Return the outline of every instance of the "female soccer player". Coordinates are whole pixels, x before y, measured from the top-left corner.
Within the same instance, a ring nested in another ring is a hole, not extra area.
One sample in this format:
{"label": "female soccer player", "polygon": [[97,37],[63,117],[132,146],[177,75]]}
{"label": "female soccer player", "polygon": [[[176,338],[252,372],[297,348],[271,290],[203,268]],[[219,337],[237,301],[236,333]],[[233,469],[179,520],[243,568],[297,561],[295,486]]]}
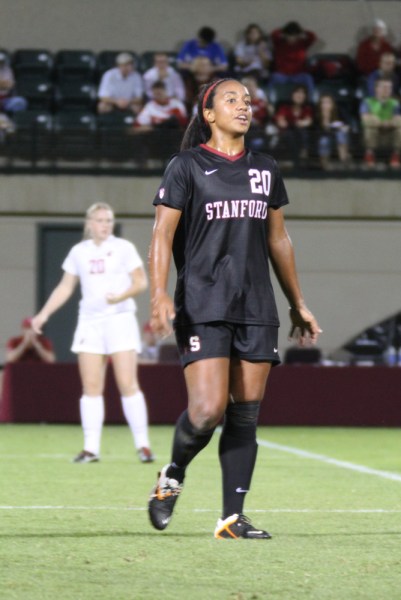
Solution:
{"label": "female soccer player", "polygon": [[[234,79],[221,79],[207,85],[200,94],[197,114],[188,126],[180,153],[169,163],[154,203],[157,207],[150,256],[151,291],[151,321],[153,329],[161,335],[169,334],[172,319],[183,366],[188,394],[188,408],[177,420],[170,464],[163,467],[149,499],[149,516],[154,527],[161,530],[168,525],[177,499],[182,490],[186,469],[193,458],[208,444],[219,421],[225,417],[219,447],[223,486],[223,511],[215,530],[215,538],[269,538],[271,534],[253,527],[243,512],[245,495],[249,490],[257,452],[256,431],[259,408],[271,366],[279,363],[278,346],[278,316],[269,273],[268,257],[290,305],[291,333],[303,344],[316,341],[320,331],[317,321],[305,305],[297,277],[292,244],[285,228],[282,207],[289,202],[277,164],[270,156],[254,153],[244,147],[244,137],[251,123],[251,99],[246,87]],[[170,259],[172,250],[178,273],[174,305],[166,290]]]}
{"label": "female soccer player", "polygon": [[84,392],[79,402],[84,436],[84,449],[75,457],[74,462],[81,463],[97,462],[99,458],[102,427],[104,419],[104,404],[103,393],[107,362],[107,357],[111,357],[116,382],[121,395],[123,411],[132,432],[141,462],[152,462],[154,458],[149,447],[147,410],[145,400],[137,379],[137,353],[141,351],[140,334],[135,314],[136,306],[133,297],[147,289],[147,278],[141,258],[133,244],[113,235],[114,213],[107,203],[95,203],[86,212],[85,239],[72,248],[63,263],[64,275],[41,310],[32,320],[32,328],[39,333],[49,317],[71,297],[76,286],[80,281],[82,297],[80,303],[78,323],[73,340],[72,351],[78,354],[78,364]]}

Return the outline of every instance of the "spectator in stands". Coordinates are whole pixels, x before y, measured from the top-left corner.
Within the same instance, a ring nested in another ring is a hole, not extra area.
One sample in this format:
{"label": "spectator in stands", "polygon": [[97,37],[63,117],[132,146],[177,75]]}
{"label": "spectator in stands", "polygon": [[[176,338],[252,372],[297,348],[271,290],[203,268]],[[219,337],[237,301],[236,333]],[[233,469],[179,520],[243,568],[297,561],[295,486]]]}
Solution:
{"label": "spectator in stands", "polygon": [[259,81],[266,80],[269,74],[269,68],[272,56],[267,41],[266,36],[259,25],[251,23],[246,28],[242,39],[236,45],[234,49],[235,66],[234,70],[240,77],[249,74],[256,76]]}
{"label": "spectator in stands", "polygon": [[132,433],[140,461],[144,463],[152,462],[154,458],[149,446],[147,409],[146,402],[137,378],[137,355],[142,349],[139,329],[135,314],[136,310],[135,297],[147,288],[147,277],[142,260],[132,242],[113,236],[114,212],[108,204],[98,202],[87,208],[83,240],[72,247],[62,265],[63,276],[40,311],[32,320],[32,327],[38,334],[51,316],[67,302],[79,284],[83,295],[79,305],[79,317],[71,351],[77,354],[83,392],[80,401],[80,408],[84,438],[84,448],[74,459],[74,463],[90,463],[99,461],[100,444],[104,417],[104,403],[103,392],[108,361],[112,362],[115,379],[120,393],[123,411]]}
{"label": "spectator in stands", "polygon": [[385,52],[380,57],[379,68],[370,74],[367,79],[367,88],[368,96],[374,96],[375,90],[375,83],[377,79],[391,79],[393,84],[393,90],[394,96],[400,97],[400,87],[401,83],[400,78],[396,70],[397,65],[395,53],[390,52]]}
{"label": "spectator in stands", "polygon": [[166,87],[167,93],[170,98],[176,98],[185,103],[186,95],[185,88],[183,80],[181,76],[169,63],[169,58],[167,54],[162,52],[159,52],[154,54],[154,65],[143,74],[144,85],[146,94],[149,99],[153,98],[152,85],[157,81],[163,81]]}
{"label": "spectator in stands", "polygon": [[280,144],[287,149],[289,148],[293,159],[297,162],[308,158],[311,126],[313,122],[313,110],[308,101],[307,88],[302,85],[297,85],[291,93],[291,103],[284,103],[277,108],[275,118],[280,134]]}
{"label": "spectator in stands", "polygon": [[181,131],[187,122],[187,108],[179,99],[169,97],[163,81],[157,81],[151,87],[153,98],[147,102],[135,120],[130,132],[134,135],[144,136],[136,142],[141,149],[141,163],[144,168],[158,167],[170,159],[174,148],[178,149],[182,135]]}
{"label": "spectator in stands", "polygon": [[307,71],[306,61],[308,49],[318,40],[315,32],[304,30],[298,22],[292,21],[286,24],[283,28],[274,30],[271,34],[273,49],[274,70],[271,74],[270,79],[270,84],[294,83],[303,85],[308,89],[309,99],[313,96],[314,82],[312,77]]}
{"label": "spectator in stands", "polygon": [[10,338],[7,342],[5,360],[7,363],[22,362],[35,362],[54,363],[56,359],[52,342],[44,336],[35,332],[32,328],[31,318],[27,317],[22,320],[21,327],[22,330],[19,336]]}
{"label": "spectator in stands", "polygon": [[251,125],[247,135],[247,143],[250,148],[257,151],[270,151],[277,141],[277,128],[274,122],[274,107],[269,101],[263,89],[259,86],[257,78],[252,75],[247,75],[241,79],[241,83],[247,88],[251,97],[252,115]]}
{"label": "spectator in stands", "polygon": [[7,135],[13,133],[15,130],[15,126],[12,120],[4,113],[0,112],[0,143],[3,143],[5,140]]}
{"label": "spectator in stands", "polygon": [[190,71],[185,78],[186,100],[188,111],[191,112],[196,109],[197,100],[200,88],[205,84],[210,83],[215,77],[215,72],[211,60],[205,56],[199,56],[193,60]]}
{"label": "spectator in stands", "polygon": [[360,42],[358,46],[355,60],[357,69],[360,75],[367,76],[379,68],[379,63],[381,55],[385,53],[393,53],[395,50],[387,38],[387,27],[384,21],[380,19],[376,19],[372,26],[371,34]]}
{"label": "spectator in stands", "polygon": [[214,29],[204,26],[198,31],[197,38],[189,40],[183,44],[177,58],[177,66],[179,70],[183,71],[185,77],[187,72],[191,72],[193,60],[200,56],[204,56],[210,59],[213,67],[214,74],[224,74],[228,69],[228,60],[225,52],[221,44],[215,41],[216,33]]}
{"label": "spectator in stands", "polygon": [[349,159],[349,127],[341,115],[338,107],[332,95],[328,94],[322,94],[319,98],[316,109],[313,132],[315,136],[317,152],[322,169],[326,170],[331,167],[331,158],[335,152],[339,159],[341,166],[347,167]]}
{"label": "spectator in stands", "polygon": [[187,113],[185,105],[181,101],[176,98],[171,98],[168,94],[164,81],[156,81],[151,87],[152,99],[147,102],[137,117],[134,124],[134,132],[140,132],[151,131],[155,128],[179,128],[185,126],[187,122]]}
{"label": "spectator in stands", "polygon": [[7,56],[4,52],[0,52],[0,112],[12,113],[14,112],[26,110],[28,106],[28,103],[26,99],[15,94],[15,80],[13,71],[9,65]]}
{"label": "spectator in stands", "polygon": [[264,90],[259,85],[257,78],[252,75],[247,75],[241,79],[241,83],[247,88],[251,97],[252,115],[251,127],[259,127],[264,129],[268,122],[274,114],[274,107],[270,103]]}
{"label": "spectator in stands", "polygon": [[378,79],[375,84],[375,96],[364,98],[360,106],[360,113],[363,130],[365,149],[364,163],[369,167],[373,167],[376,162],[376,151],[381,146],[389,148],[391,152],[391,156],[389,164],[391,168],[400,168],[401,136],[401,123],[400,104],[399,100],[393,97],[393,85],[391,79]]}
{"label": "spectator in stands", "polygon": [[129,111],[136,115],[141,109],[143,105],[144,88],[141,74],[135,71],[135,66],[134,57],[129,52],[122,52],[116,56],[116,67],[108,70],[103,74],[98,91],[98,96],[99,100],[97,109],[100,114],[110,113],[115,110]]}

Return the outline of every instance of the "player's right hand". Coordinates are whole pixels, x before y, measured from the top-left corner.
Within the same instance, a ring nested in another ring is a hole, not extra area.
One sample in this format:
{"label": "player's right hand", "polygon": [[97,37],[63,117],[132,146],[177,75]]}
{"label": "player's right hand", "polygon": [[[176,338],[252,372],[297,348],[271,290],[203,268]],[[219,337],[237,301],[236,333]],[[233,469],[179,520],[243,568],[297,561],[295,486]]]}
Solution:
{"label": "player's right hand", "polygon": [[152,300],[150,324],[152,329],[155,334],[163,338],[169,336],[172,332],[172,327],[171,323],[175,316],[174,304],[172,298],[165,293],[160,294]]}

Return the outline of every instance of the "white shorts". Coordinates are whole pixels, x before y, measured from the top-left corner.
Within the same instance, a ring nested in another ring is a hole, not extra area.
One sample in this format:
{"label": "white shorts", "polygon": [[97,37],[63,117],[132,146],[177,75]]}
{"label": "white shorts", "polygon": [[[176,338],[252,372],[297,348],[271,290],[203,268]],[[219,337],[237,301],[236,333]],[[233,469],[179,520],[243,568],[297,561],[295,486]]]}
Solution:
{"label": "white shorts", "polygon": [[108,355],[121,351],[134,350],[138,353],[142,351],[142,346],[139,328],[134,313],[128,312],[122,312],[105,317],[90,319],[80,316],[74,336],[71,351],[78,354],[83,352],[95,354]]}

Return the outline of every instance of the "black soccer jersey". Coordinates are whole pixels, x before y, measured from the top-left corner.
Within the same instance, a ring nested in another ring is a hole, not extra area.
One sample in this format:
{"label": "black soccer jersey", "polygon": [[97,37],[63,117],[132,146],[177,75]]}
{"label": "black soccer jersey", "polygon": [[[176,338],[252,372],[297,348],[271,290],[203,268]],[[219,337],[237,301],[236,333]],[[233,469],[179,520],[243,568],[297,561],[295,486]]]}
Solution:
{"label": "black soccer jersey", "polygon": [[280,325],[269,272],[267,237],[269,207],[276,209],[288,203],[287,193],[277,165],[272,157],[247,150],[232,158],[202,145],[182,152],[175,156],[168,165],[153,205],[161,204],[182,211],[173,246],[174,259],[177,270],[177,282],[175,294],[176,323],[181,325],[222,320],[235,323]]}

